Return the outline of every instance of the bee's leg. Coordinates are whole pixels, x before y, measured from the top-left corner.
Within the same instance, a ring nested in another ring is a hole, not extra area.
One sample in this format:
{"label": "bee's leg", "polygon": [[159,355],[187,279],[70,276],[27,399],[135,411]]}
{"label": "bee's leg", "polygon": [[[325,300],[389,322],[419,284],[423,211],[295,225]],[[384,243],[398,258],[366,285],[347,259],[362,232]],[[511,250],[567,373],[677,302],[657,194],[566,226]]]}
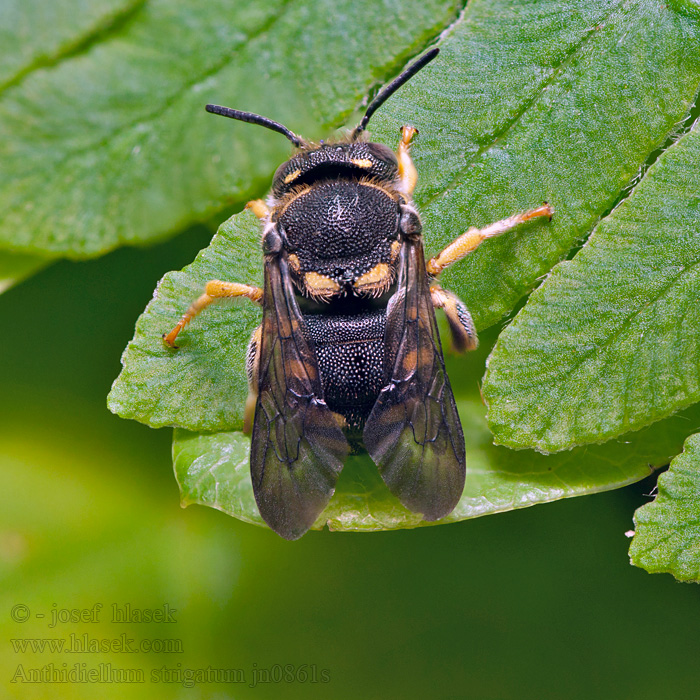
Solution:
{"label": "bee's leg", "polygon": [[434,308],[440,308],[444,311],[450,327],[454,351],[463,352],[473,350],[478,346],[478,336],[472,318],[465,304],[453,293],[444,289],[434,282],[430,287],[431,297]]}
{"label": "bee's leg", "polygon": [[252,200],[247,203],[245,208],[251,210],[255,214],[257,218],[261,219],[268,219],[270,212],[270,210],[266,203],[261,198],[256,200]]}
{"label": "bee's leg", "polygon": [[427,270],[430,275],[437,276],[446,267],[460,260],[476,248],[486,239],[500,235],[509,231],[519,224],[538,217],[547,217],[551,220],[553,213],[552,207],[546,202],[539,207],[517,214],[480,229],[472,227],[442,250],[438,255],[430,259],[427,264]]}
{"label": "bee's leg", "polygon": [[399,182],[397,189],[409,199],[410,199],[417,182],[418,175],[415,167],[409,154],[409,150],[413,137],[419,132],[414,127],[408,126],[402,126],[401,131],[402,137],[398,147],[397,154],[399,174]]}
{"label": "bee's leg", "polygon": [[169,346],[175,348],[175,340],[182,329],[196,316],[213,302],[220,299],[231,298],[243,296],[248,298],[255,302],[260,303],[263,295],[263,290],[259,288],[237,283],[231,283],[213,280],[207,283],[204,294],[199,297],[190,307],[177,324],[169,333],[163,335],[163,341]]}
{"label": "bee's leg", "polygon": [[249,342],[246,354],[246,372],[248,381],[249,391],[245,405],[243,431],[245,434],[249,434],[252,429],[258,394],[259,363],[262,326],[258,326],[253,333]]}

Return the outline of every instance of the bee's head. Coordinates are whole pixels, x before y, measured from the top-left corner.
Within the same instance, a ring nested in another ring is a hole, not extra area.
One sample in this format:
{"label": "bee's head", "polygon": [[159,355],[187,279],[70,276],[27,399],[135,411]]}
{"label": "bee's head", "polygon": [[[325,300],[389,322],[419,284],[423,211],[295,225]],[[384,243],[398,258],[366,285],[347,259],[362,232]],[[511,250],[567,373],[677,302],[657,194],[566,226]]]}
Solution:
{"label": "bee's head", "polygon": [[362,141],[352,141],[329,144],[324,144],[312,149],[304,149],[280,166],[276,172],[273,180],[272,193],[274,197],[280,198],[296,187],[327,179],[336,179],[343,176],[354,177],[368,177],[383,183],[393,182],[398,175],[398,163],[395,155],[390,148],[382,144]]}
{"label": "bee's head", "polygon": [[391,95],[436,56],[439,52],[439,48],[433,48],[412,64],[401,74],[378,93],[369,105],[364,116],[344,142],[312,146],[301,137],[279,123],[259,115],[216,105],[206,105],[207,111],[238,120],[260,125],[282,134],[300,151],[277,169],[273,182],[273,195],[278,198],[297,186],[328,178],[334,178],[344,174],[364,176],[383,182],[393,181],[398,173],[397,159],[391,150],[382,144],[368,142],[360,139],[372,115]]}

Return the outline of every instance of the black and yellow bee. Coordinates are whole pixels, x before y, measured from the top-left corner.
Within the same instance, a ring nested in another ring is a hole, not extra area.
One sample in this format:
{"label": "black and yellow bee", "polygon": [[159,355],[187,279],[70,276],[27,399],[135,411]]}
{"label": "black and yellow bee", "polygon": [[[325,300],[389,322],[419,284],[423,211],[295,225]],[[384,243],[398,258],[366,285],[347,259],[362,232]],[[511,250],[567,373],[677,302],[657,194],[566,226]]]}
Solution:
{"label": "black and yellow bee", "polygon": [[439,53],[433,48],[375,96],[358,126],[338,142],[311,144],[278,123],[261,116],[208,104],[209,112],[267,127],[288,137],[298,152],[278,168],[267,203],[257,199],[247,205],[263,222],[264,289],[214,280],[164,339],[172,348],[180,331],[204,308],[217,299],[244,296],[262,305],[263,318],[249,345],[247,366],[250,390],[246,413],[246,430],[252,426],[251,473],[256,501],[264,521],[285,539],[302,537],[329,502],[347,454],[367,449],[389,489],[406,507],[432,522],[448,515],[459,501],[465,483],[465,443],[444,361],[433,308],[444,309],[457,350],[476,348],[476,333],[468,310],[456,296],[440,287],[436,277],[448,265],[462,258],[485,239],[504,233],[525,220],[553,213],[547,204],[481,229],[472,228],[425,264],[420,219],[411,197],[418,177],[408,151],[416,130],[404,125],[397,152],[362,137],[370,117],[384,101]]}

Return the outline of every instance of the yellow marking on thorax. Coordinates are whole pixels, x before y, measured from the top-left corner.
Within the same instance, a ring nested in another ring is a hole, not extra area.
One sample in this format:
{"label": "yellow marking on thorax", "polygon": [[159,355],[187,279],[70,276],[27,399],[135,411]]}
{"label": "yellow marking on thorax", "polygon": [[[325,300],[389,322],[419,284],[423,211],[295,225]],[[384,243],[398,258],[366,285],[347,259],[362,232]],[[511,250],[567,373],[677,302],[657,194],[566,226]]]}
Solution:
{"label": "yellow marking on thorax", "polygon": [[372,179],[363,177],[359,180],[359,184],[362,186],[370,187],[380,191],[395,201],[398,201],[399,194],[392,186],[385,183],[380,183]]}
{"label": "yellow marking on thorax", "polygon": [[371,293],[377,296],[381,295],[389,286],[393,275],[390,266],[386,263],[379,263],[361,276],[354,282],[354,287],[358,292],[365,293]]}
{"label": "yellow marking on thorax", "polygon": [[270,210],[266,203],[260,199],[252,200],[247,203],[245,208],[250,210],[254,213],[257,218],[262,219],[269,218]]}
{"label": "yellow marking on thorax", "polygon": [[[276,218],[283,216],[287,209],[295,200],[311,191],[316,183],[300,185],[284,195],[280,198],[274,201],[271,212]],[[399,199],[399,194],[391,185],[381,184],[370,178],[361,177],[359,181],[360,185],[378,190],[395,201]]]}
{"label": "yellow marking on thorax", "polygon": [[365,169],[370,169],[373,165],[373,161],[369,159],[363,159],[357,158],[355,159],[351,159],[351,163],[356,166]]}
{"label": "yellow marking on thorax", "polygon": [[384,280],[389,273],[389,266],[385,263],[379,263],[374,267],[356,280],[355,286],[359,288],[367,285],[376,284],[376,283]]}
{"label": "yellow marking on thorax", "polygon": [[278,218],[282,216],[290,205],[299,197],[310,191],[311,186],[307,184],[298,186],[275,201],[273,209],[274,215]]}
{"label": "yellow marking on thorax", "polygon": [[340,285],[329,277],[313,272],[307,272],[304,276],[304,282],[307,290],[312,296],[325,297],[331,296],[340,290]]}

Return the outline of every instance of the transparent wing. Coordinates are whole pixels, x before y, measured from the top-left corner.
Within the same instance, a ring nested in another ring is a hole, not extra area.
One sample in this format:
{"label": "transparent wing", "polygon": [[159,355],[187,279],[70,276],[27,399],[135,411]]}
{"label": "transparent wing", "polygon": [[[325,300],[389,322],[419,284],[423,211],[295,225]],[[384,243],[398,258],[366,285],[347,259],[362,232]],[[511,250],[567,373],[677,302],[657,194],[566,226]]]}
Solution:
{"label": "transparent wing", "polygon": [[266,259],[257,403],[255,412],[251,452],[251,473],[255,497],[262,517],[272,529],[286,539],[298,539],[309,529],[333,495],[338,476],[349,451],[347,440],[332,413],[323,400],[323,392],[315,353],[302,332],[302,321],[289,276],[286,260],[280,257]]}
{"label": "transparent wing", "polygon": [[421,240],[404,241],[401,252],[397,290],[389,304],[387,312],[385,377],[386,382],[367,421],[363,436],[365,445],[390,490],[409,510],[422,513],[427,521],[438,520],[452,511],[462,495],[465,479],[465,450],[463,434],[453,395],[446,372],[430,293]]}

